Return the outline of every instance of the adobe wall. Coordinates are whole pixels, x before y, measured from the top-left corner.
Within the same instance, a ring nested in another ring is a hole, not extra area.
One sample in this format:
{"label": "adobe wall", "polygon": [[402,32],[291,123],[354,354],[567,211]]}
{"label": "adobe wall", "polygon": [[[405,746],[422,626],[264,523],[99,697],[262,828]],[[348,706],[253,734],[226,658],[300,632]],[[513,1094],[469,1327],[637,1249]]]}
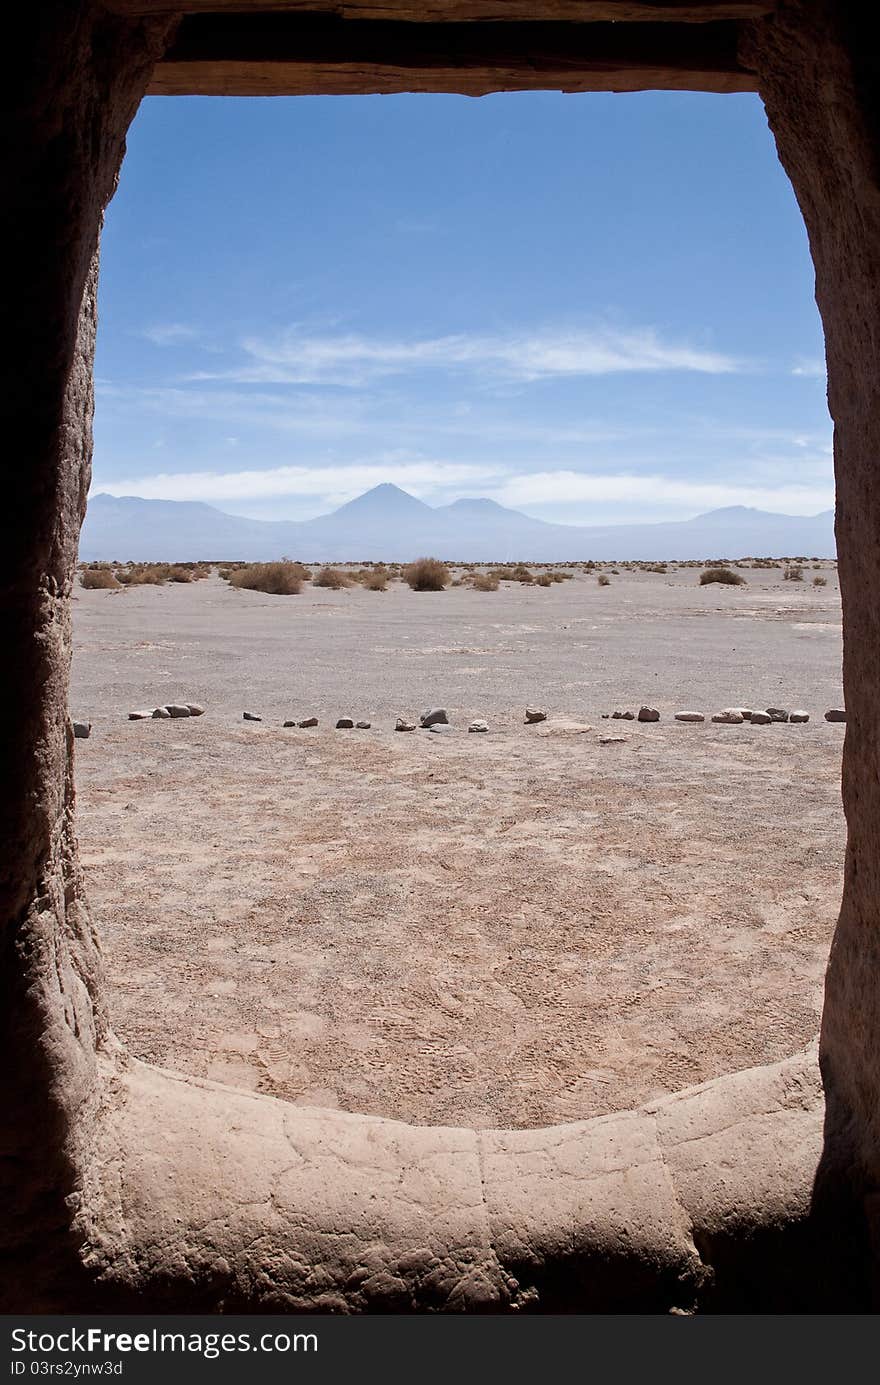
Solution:
{"label": "adobe wall", "polygon": [[[2,623],[8,678],[2,681],[0,921],[0,1084],[0,1250],[4,1311],[111,1306],[236,1308],[630,1309],[857,1306],[862,1292],[829,1257],[829,1225],[816,1215],[812,1184],[821,1149],[821,1096],[811,1055],[727,1078],[637,1112],[533,1133],[424,1130],[332,1112],[311,1112],[147,1068],[124,1055],[110,1032],[101,996],[100,952],[83,899],[73,826],[72,742],[67,717],[71,589],[90,464],[97,239],[103,209],[114,188],[128,126],[174,24],[109,17],[96,1],[47,0],[19,20],[20,50],[12,67],[6,190],[13,249],[7,278],[7,337],[15,347],[5,409]],[[829,1107],[822,1166],[827,1188],[853,1190],[843,1243],[857,1246],[862,1202],[880,1173],[877,916],[880,899],[880,719],[877,714],[880,565],[880,388],[876,368],[880,331],[880,209],[877,114],[867,59],[879,46],[855,2],[792,0],[742,36],[810,233],[827,342],[839,496],[838,518],[848,712],[843,785],[849,835],[844,901],[829,973],[821,1052]]]}
{"label": "adobe wall", "polygon": [[836,521],[844,637],[844,684],[847,715],[842,784],[848,838],[842,906],[827,973],[820,1056],[828,1107],[823,1181],[852,1183],[859,1204],[880,1186],[880,600],[880,292],[880,13],[857,0],[825,0],[821,3],[783,4],[776,19],[755,27],[752,55],[781,161],[791,179],[806,223],[816,274],[816,296],[825,331],[829,407],[834,424],[834,451],[837,497]]}

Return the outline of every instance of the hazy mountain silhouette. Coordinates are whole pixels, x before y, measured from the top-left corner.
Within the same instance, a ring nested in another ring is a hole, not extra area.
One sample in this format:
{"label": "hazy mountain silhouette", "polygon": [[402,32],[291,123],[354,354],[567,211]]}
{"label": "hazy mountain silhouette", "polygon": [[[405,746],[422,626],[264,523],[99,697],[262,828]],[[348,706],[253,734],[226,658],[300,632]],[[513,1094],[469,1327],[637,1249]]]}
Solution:
{"label": "hazy mountain silhouette", "polygon": [[302,522],[253,520],[231,515],[203,503],[92,495],[79,544],[82,560],[158,560],[235,559],[263,561],[287,555],[309,562],[373,560],[408,561],[423,554],[464,561],[534,561],[703,559],[717,557],[834,557],[833,510],[803,518],[738,506],[719,509],[686,521],[596,526],[561,525],[538,520],[484,498],[464,499],[432,508],[391,483],[381,484],[326,515]]}

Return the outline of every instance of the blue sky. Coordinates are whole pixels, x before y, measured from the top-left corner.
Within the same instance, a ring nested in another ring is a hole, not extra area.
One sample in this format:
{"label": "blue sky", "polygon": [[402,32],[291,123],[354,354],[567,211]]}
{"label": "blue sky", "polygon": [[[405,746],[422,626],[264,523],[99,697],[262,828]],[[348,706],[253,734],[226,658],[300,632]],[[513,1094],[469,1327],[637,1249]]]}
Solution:
{"label": "blue sky", "polygon": [[334,507],[380,481],[392,480],[432,504],[482,494],[545,519],[581,523],[683,518],[729,503],[807,514],[832,505],[831,430],[825,399],[823,349],[806,234],[757,97],[664,93],[613,96],[524,93],[473,99],[449,96],[258,99],[148,98],[133,125],[118,192],[108,211],[103,237],[93,491],[204,501],[231,512],[265,518],[306,518]]}

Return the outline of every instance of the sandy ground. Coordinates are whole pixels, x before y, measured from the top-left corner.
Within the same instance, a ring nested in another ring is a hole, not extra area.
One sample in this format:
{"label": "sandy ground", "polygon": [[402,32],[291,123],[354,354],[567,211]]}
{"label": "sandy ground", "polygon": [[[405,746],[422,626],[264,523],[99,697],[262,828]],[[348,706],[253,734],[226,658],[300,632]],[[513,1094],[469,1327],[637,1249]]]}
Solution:
{"label": "sandy ground", "polygon": [[[604,589],[588,576],[548,589],[503,586],[499,593],[313,590],[288,599],[232,590],[218,580],[113,593],[77,591],[71,712],[95,723],[90,740],[76,742],[80,837],[91,904],[103,936],[114,1026],[135,1054],[154,1062],[287,1098],[428,1123],[530,1126],[609,1112],[733,1069],[786,1056],[816,1031],[824,966],[838,904],[844,836],[838,789],[843,727],[823,722],[824,709],[841,705],[839,592],[832,569],[825,588],[782,582],[780,572],[747,572],[746,588],[697,587],[697,573],[623,574]],[[804,707],[812,713],[808,726],[681,726],[673,711],[739,705]],[[394,734],[394,718],[437,702],[448,708],[457,732]],[[205,702],[200,720],[127,722],[128,709],[178,699]],[[662,711],[656,726],[602,720],[600,714],[647,701]],[[535,728],[521,725],[525,704],[545,705],[551,719]],[[341,714],[372,719],[371,731],[334,731]],[[317,730],[281,730],[282,719],[315,713]],[[473,716],[490,721],[490,735],[465,734]],[[241,722],[245,708],[264,715],[261,725]]]}

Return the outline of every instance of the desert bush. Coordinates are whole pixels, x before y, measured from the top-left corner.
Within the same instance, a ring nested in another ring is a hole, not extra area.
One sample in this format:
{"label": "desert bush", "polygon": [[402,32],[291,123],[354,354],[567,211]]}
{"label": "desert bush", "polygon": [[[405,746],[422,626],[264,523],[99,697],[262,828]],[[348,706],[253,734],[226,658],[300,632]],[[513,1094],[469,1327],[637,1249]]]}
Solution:
{"label": "desert bush", "polygon": [[387,572],[377,569],[367,574],[363,581],[364,589],[372,591],[387,591],[388,583],[388,577]]}
{"label": "desert bush", "polygon": [[474,590],[483,592],[496,591],[499,589],[499,579],[488,572],[484,573],[478,573],[473,577],[472,585]]}
{"label": "desert bush", "polygon": [[99,566],[93,566],[85,569],[81,574],[80,580],[82,587],[88,590],[109,589],[117,589],[121,586],[113,572],[109,567]]}
{"label": "desert bush", "polygon": [[552,586],[554,583],[553,576],[547,572],[541,572],[535,579],[535,583],[540,586],[546,588]]}
{"label": "desert bush", "polygon": [[341,570],[325,566],[314,576],[312,580],[315,587],[339,590],[349,585],[349,580]]}
{"label": "desert bush", "polygon": [[239,589],[252,590],[270,594],[299,594],[302,588],[303,580],[301,565],[287,560],[283,559],[275,562],[249,564],[230,572],[229,579],[230,585]]}
{"label": "desert bush", "polygon": [[126,569],[119,571],[119,580],[127,585],[163,585],[171,576],[171,565],[163,563],[130,564]]}
{"label": "desert bush", "polygon": [[730,585],[745,585],[745,579],[738,573],[727,567],[721,566],[713,566],[705,569],[701,572],[699,580],[700,585],[705,585],[715,583]]}
{"label": "desert bush", "polygon": [[664,563],[649,563],[644,565],[644,571],[649,573],[660,574],[665,574],[667,571],[667,565]]}
{"label": "desert bush", "polygon": [[604,573],[598,573],[597,580],[598,585],[605,587],[610,585],[610,577]]}
{"label": "desert bush", "polygon": [[533,572],[526,566],[522,564],[516,564],[509,573],[510,580],[526,584],[534,582],[535,576]]}
{"label": "desert bush", "polygon": [[803,568],[795,563],[786,567],[783,572],[783,576],[784,580],[793,581],[803,581]]}
{"label": "desert bush", "polygon": [[403,580],[415,591],[442,591],[449,582],[450,578],[446,565],[441,561],[435,558],[423,557],[407,565],[403,571]]}
{"label": "desert bush", "polygon": [[813,586],[827,586],[827,579],[823,576],[815,576],[813,579]]}

